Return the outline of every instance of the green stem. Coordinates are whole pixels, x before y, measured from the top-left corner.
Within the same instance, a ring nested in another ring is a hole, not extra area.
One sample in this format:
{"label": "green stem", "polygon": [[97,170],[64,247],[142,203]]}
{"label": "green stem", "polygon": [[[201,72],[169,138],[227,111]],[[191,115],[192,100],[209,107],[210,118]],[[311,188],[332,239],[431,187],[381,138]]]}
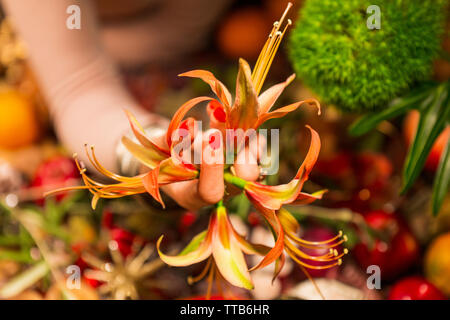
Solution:
{"label": "green stem", "polygon": [[243,190],[248,182],[245,180],[233,175],[230,173],[226,172],[225,174],[224,172],[224,179],[226,182],[231,184]]}
{"label": "green stem", "polygon": [[4,285],[3,286],[0,291],[0,298],[10,298],[20,293],[34,284],[45,276],[49,271],[49,267],[45,261],[41,261],[14,278]]}

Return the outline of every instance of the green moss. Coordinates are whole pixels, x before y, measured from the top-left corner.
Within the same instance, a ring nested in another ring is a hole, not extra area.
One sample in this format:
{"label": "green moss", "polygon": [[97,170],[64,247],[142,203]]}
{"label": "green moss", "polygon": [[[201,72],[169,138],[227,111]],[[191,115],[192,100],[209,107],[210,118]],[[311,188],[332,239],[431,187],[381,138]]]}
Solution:
{"label": "green moss", "polygon": [[[305,0],[300,17],[290,35],[289,44],[289,56],[299,77],[320,96],[323,102],[334,104],[347,111],[374,110],[384,108],[391,99],[404,92],[416,82],[424,80],[430,76],[432,61],[438,55],[444,29],[445,7],[449,0]],[[381,12],[381,28],[370,30],[367,26],[367,19],[372,15],[365,12],[370,5],[379,5]]]}

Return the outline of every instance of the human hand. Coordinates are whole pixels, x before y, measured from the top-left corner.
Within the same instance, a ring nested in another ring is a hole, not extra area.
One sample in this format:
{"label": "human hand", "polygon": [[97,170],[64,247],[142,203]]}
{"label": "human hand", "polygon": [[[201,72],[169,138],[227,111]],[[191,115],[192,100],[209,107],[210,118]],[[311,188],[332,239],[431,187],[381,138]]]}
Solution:
{"label": "human hand", "polygon": [[[200,165],[200,175],[198,179],[173,183],[160,188],[181,206],[188,210],[195,211],[205,206],[217,203],[223,198],[225,193],[224,176],[224,152],[223,143],[221,143],[215,148],[208,148],[210,141],[210,137],[218,130],[209,130],[202,135],[202,161]],[[259,178],[260,172],[257,160],[260,153],[259,150],[265,141],[259,137],[259,146],[247,147],[239,153],[233,166],[237,176],[248,181],[255,181]],[[215,161],[204,161],[205,157],[215,159]]]}

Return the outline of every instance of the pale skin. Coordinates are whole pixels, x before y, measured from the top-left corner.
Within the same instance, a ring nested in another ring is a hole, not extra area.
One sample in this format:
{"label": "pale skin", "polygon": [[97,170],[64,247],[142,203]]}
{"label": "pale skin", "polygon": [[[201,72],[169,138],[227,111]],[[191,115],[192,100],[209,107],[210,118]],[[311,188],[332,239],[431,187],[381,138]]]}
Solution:
{"label": "pale skin", "polygon": [[[162,187],[161,189],[181,206],[189,210],[195,211],[205,206],[211,205],[216,203],[223,199],[225,195],[225,184],[218,181],[224,181],[223,177],[224,171],[224,163],[223,154],[224,156],[223,144],[212,150],[206,147],[213,130],[209,130],[202,135],[203,141],[203,157],[212,157],[218,161],[209,161],[215,163],[208,163],[208,161],[203,161],[200,165],[200,174],[199,179],[174,183]],[[239,154],[233,166],[236,173],[240,178],[249,181],[256,181],[260,175],[260,170],[257,163],[258,151],[253,149],[249,151],[248,147]],[[154,142],[164,145],[165,141],[165,137],[157,137]],[[260,143],[256,145],[260,148],[265,147],[265,140],[259,138]],[[234,190],[227,190],[228,194]],[[213,154],[206,154],[211,151]]]}
{"label": "pale skin", "polygon": [[[50,111],[58,137],[68,150],[77,153],[85,164],[89,163],[84,156],[84,143],[95,145],[99,161],[108,169],[117,172],[117,160],[114,156],[118,141],[129,129],[123,109],[129,109],[144,125],[153,121],[159,117],[142,110],[125,89],[116,70],[116,64],[131,66],[143,62],[146,57],[154,63],[165,62],[179,58],[173,54],[178,52],[181,57],[203,41],[202,35],[207,33],[215,19],[227,5],[228,0],[197,0],[187,1],[151,0],[159,3],[160,16],[151,14],[153,21],[148,21],[105,26],[98,24],[93,0],[20,0],[2,0],[3,5],[14,26],[27,46],[31,64],[41,87],[49,103]],[[162,187],[163,191],[173,198],[179,205],[189,210],[196,210],[204,206],[216,203],[224,197],[226,187],[222,184],[224,164],[210,164],[202,162],[200,166],[200,179],[176,183]],[[235,164],[234,168],[237,175],[246,180],[253,181],[259,178],[259,168],[255,160],[258,152],[252,152],[254,160],[243,164]],[[75,4],[81,8],[81,30],[66,29],[67,7]],[[187,41],[195,35],[195,45]],[[115,11],[119,5],[124,2],[115,1]],[[214,151],[223,154],[222,147]],[[175,47],[180,44],[191,48]],[[128,8],[132,1],[127,1]],[[191,35],[187,37],[183,32]]]}

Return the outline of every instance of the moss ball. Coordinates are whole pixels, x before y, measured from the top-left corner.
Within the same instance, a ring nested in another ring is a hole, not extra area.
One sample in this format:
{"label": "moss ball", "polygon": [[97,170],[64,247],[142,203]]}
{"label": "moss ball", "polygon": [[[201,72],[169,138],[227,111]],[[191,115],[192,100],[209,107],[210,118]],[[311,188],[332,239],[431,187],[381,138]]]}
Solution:
{"label": "moss ball", "polygon": [[[323,102],[333,104],[346,111],[373,111],[385,108],[390,100],[403,93],[414,84],[427,79],[431,73],[433,59],[437,57],[444,32],[447,0],[306,0],[300,12],[300,17],[290,35],[289,44],[289,56],[298,75],[309,87],[319,95]],[[367,21],[373,22],[375,11],[367,12],[370,5],[377,5],[380,10],[380,29],[369,28]]]}

